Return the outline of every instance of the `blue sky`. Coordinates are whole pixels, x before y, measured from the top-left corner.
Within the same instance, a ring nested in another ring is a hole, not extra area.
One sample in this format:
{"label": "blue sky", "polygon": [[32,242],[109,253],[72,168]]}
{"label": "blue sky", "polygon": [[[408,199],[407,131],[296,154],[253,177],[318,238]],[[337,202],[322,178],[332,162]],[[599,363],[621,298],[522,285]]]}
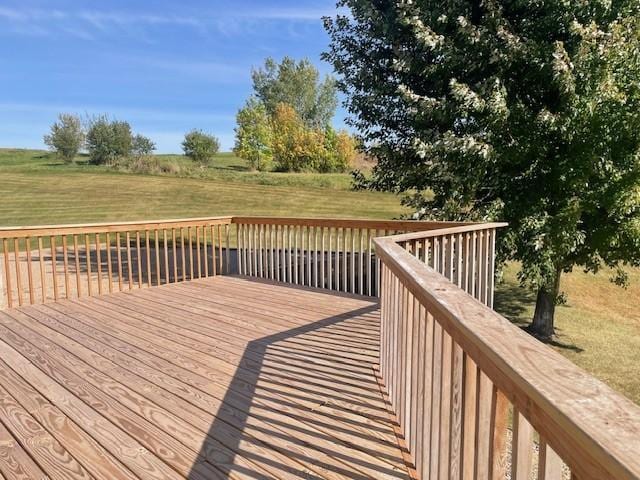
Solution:
{"label": "blue sky", "polygon": [[[175,1],[109,0],[105,1],[55,0],[0,0],[0,147],[44,148],[42,137],[59,112],[75,112],[82,115],[106,113],[115,118],[129,121],[135,131],[149,136],[156,142],[159,152],[179,152],[184,131],[199,127],[218,136],[225,151],[232,147],[236,111],[251,92],[250,70],[269,56],[279,59],[285,55],[310,58],[323,74],[332,72],[330,66],[320,61],[320,53],[327,48],[328,38],[322,26],[321,16],[335,14],[335,0],[298,1],[290,0],[191,0]],[[340,110],[335,120],[336,127],[343,127],[344,112]]]}

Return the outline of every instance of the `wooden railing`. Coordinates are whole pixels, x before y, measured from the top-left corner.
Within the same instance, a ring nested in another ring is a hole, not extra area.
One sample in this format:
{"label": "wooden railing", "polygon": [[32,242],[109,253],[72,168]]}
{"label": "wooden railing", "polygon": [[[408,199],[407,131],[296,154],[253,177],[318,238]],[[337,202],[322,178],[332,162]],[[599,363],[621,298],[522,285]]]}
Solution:
{"label": "wooden railing", "polygon": [[230,272],[230,236],[231,216],[149,222],[136,222],[30,227],[0,228],[0,240],[2,244],[2,289],[4,305],[10,307],[26,304],[42,303],[63,298],[75,298],[116,291],[128,290],[177,282]]}
{"label": "wooden railing", "polygon": [[[372,241],[375,237],[407,232],[430,231],[456,227],[462,231],[479,228],[475,225],[458,222],[390,221],[335,219],[248,217],[233,217],[233,223],[237,225],[238,250],[237,271],[242,275],[299,285],[369,296],[377,296],[379,291],[380,263],[375,254]],[[448,251],[448,245],[455,241],[458,237],[436,237],[436,251]],[[480,273],[493,278],[493,268],[490,275],[488,270]],[[442,255],[442,268],[448,268]]]}
{"label": "wooden railing", "polygon": [[492,271],[491,258],[493,232],[480,225],[475,232],[442,231],[402,235],[374,239],[375,249],[382,263],[380,378],[419,478],[543,480],[576,479],[640,479],[640,408],[523,331],[489,308],[492,286],[482,283],[491,278],[477,272]]}

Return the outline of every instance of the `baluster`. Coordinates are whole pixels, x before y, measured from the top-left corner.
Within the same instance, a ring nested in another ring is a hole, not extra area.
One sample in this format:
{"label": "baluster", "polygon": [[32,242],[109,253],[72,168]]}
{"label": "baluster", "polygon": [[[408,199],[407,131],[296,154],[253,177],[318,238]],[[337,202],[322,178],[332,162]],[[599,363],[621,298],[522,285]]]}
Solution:
{"label": "baluster", "polygon": [[495,229],[491,229],[487,231],[489,236],[488,255],[488,293],[488,303],[487,303],[490,308],[493,308],[494,304],[495,284],[495,253],[496,231]]}
{"label": "baluster", "polygon": [[440,451],[441,446],[439,439],[441,432],[441,424],[440,420],[441,416],[440,408],[441,404],[442,372],[442,359],[443,333],[441,325],[436,321],[434,321],[433,348],[433,369],[431,403],[431,447],[430,478],[438,478]]}
{"label": "baluster", "polygon": [[56,302],[59,298],[59,293],[58,288],[56,262],[57,264],[57,251],[55,238],[52,234],[50,237],[50,249],[52,269],[52,273],[54,293],[54,299]]}
{"label": "baluster", "polygon": [[318,242],[318,230],[322,231],[321,227],[313,227],[314,245],[314,252],[313,275],[313,286],[317,289],[319,284],[318,279],[319,260],[318,255],[319,255],[318,248],[319,247]]}
{"label": "baluster", "polygon": [[19,252],[20,252],[19,243],[19,239],[15,238],[14,241],[14,259],[16,274],[16,283],[17,287],[18,299],[19,306],[22,306],[24,302],[24,294],[22,284],[21,264]]}
{"label": "baluster", "polygon": [[373,293],[373,288],[372,267],[373,251],[372,240],[373,236],[372,234],[372,230],[367,229],[368,246],[367,247],[367,294],[372,297]]}
{"label": "baluster", "polygon": [[274,269],[274,278],[276,281],[280,281],[280,228],[277,224],[273,226],[274,240],[274,248],[275,248],[273,261],[275,262]]}
{"label": "baluster", "polygon": [[12,284],[11,276],[10,263],[9,252],[8,239],[4,238],[3,241],[3,254],[4,260],[5,280],[7,296],[7,305],[10,309],[13,307]]}
{"label": "baluster", "polygon": [[96,233],[95,236],[96,263],[97,263],[97,275],[98,293],[101,294],[103,293],[102,284],[102,270],[101,245],[99,235],[99,233]]}
{"label": "baluster", "polygon": [[294,247],[293,254],[294,272],[293,283],[298,285],[298,273],[299,275],[298,266],[299,247],[298,242],[298,236],[299,226],[292,226],[293,232],[293,249]]}
{"label": "baluster", "polygon": [[197,270],[197,274],[198,278],[201,278],[201,255],[200,234],[199,227],[195,225],[196,241],[196,252]]}
{"label": "baluster", "polygon": [[365,294],[364,289],[364,255],[365,249],[364,245],[365,231],[364,229],[359,229],[359,238],[360,242],[358,256],[358,269],[359,287],[358,292],[361,296]]}
{"label": "baluster", "polygon": [[330,227],[328,227],[328,247],[326,263],[327,269],[326,281],[327,281],[329,290],[333,290],[333,284],[332,280],[333,280],[332,268],[333,256],[332,243],[333,229]]}
{"label": "baluster", "polygon": [[145,239],[146,261],[147,284],[150,288],[152,285],[152,271],[151,242],[150,244],[151,230],[145,230]]}
{"label": "baluster", "polygon": [[350,293],[354,294],[356,293],[355,284],[356,286],[355,280],[356,282],[355,275],[355,259],[356,243],[355,239],[356,235],[356,230],[352,228],[350,231],[351,236],[350,269],[351,279],[350,284],[351,290],[350,288]]}
{"label": "baluster", "polygon": [[[202,228],[202,232],[203,238],[202,242],[203,244],[203,255],[204,259],[203,260],[204,274],[205,278],[209,278],[209,274],[208,261],[209,263],[208,254],[207,233],[207,229],[205,224]],[[215,251],[215,246],[214,248],[214,253]]]}
{"label": "baluster", "polygon": [[[38,237],[38,251],[40,274],[41,291],[42,303],[46,302],[47,295],[46,278],[44,261],[43,250],[43,244],[42,237]],[[7,259],[6,254],[5,256],[5,262]]]}
{"label": "baluster", "polygon": [[462,347],[454,341],[452,345],[451,375],[450,418],[450,448],[448,462],[449,474],[450,478],[460,478],[461,470],[462,440],[463,402],[464,374],[464,353]]}
{"label": "baluster", "polygon": [[[211,242],[212,258],[212,275],[216,276],[218,272],[217,265],[216,245],[215,226],[211,224],[210,229]],[[238,267],[238,273],[241,273],[240,264],[240,251],[239,236],[238,238],[237,253],[238,253],[237,257]],[[223,273],[221,269],[220,274]]]}
{"label": "baluster", "polygon": [[171,228],[172,242],[173,265],[173,284],[179,281],[178,272],[178,262],[177,249],[176,238],[177,240],[176,233],[176,228]]}
{"label": "baluster", "polygon": [[194,276],[193,255],[193,240],[192,236],[191,227],[188,227],[187,230],[188,237],[189,257],[189,269],[190,275],[189,280],[193,280]]}
{"label": "baluster", "polygon": [[561,480],[563,476],[563,463],[560,457],[555,452],[546,442],[543,438],[540,438],[539,447],[538,478],[540,480]]}
{"label": "baluster", "polygon": [[[68,299],[70,298],[70,287],[68,263],[68,255],[67,240],[66,235],[63,235],[62,238],[63,262],[64,279],[65,289],[65,298]],[[17,241],[16,246],[17,248]]]}
{"label": "baluster", "polygon": [[493,433],[491,429],[492,423],[491,419],[492,409],[493,386],[491,381],[483,371],[480,371],[477,412],[476,452],[476,474],[478,478],[489,478],[489,474],[491,466],[490,451],[492,444],[492,435]]}
{"label": "baluster", "polygon": [[248,268],[247,275],[252,276],[253,274],[253,250],[252,252],[253,245],[252,238],[253,228],[253,224],[248,224],[246,233],[247,235],[247,254],[248,262],[247,266]]}
{"label": "baluster", "polygon": [[[226,248],[225,252],[226,256],[226,273],[229,274],[230,272],[230,226],[227,224],[225,224],[225,228]],[[221,271],[221,275],[223,272],[223,267],[224,267],[222,259],[220,261]],[[222,257],[222,246],[220,246],[221,255]]]}
{"label": "baluster", "polygon": [[269,228],[270,260],[270,280],[276,280],[275,260],[276,254],[275,256],[274,248],[275,242],[277,238],[277,234],[276,234],[274,225],[270,225]]}
{"label": "baluster", "polygon": [[[169,277],[170,275],[169,270],[168,239],[167,234],[167,230],[163,229],[163,242],[164,264],[164,274],[165,284],[169,284]],[[198,251],[198,271],[200,274],[200,267],[199,248]]]}
{"label": "baluster", "polygon": [[348,233],[351,229],[343,228],[343,252],[342,259],[342,288],[343,292],[348,292],[348,266],[349,262],[348,255]]}
{"label": "baluster", "polygon": [[293,226],[287,226],[287,253],[288,257],[287,262],[287,283],[293,283],[293,243],[292,239],[293,231]]}
{"label": "baluster", "polygon": [[137,267],[137,272],[138,288],[141,289],[143,284],[142,264],[141,251],[141,238],[140,231],[136,231],[136,245]]}
{"label": "baluster", "polygon": [[[110,233],[107,232],[106,235],[107,262],[108,276],[108,287],[110,294],[113,290],[113,276],[112,265],[111,246]],[[147,238],[147,256],[149,251],[148,235]]]}
{"label": "baluster", "polygon": [[[115,243],[116,241],[116,253],[117,265],[118,281],[118,285],[119,291],[123,291],[123,276],[121,244],[120,232],[116,232]],[[156,240],[156,253],[157,251],[157,238]]]}
{"label": "baluster", "polygon": [[88,297],[93,295],[91,260],[90,239],[88,234],[85,234],[85,254],[87,266],[87,287]]}
{"label": "baluster", "polygon": [[521,413],[514,406],[513,417],[512,464],[511,479],[516,480],[529,480],[531,477],[532,461],[532,447],[533,429],[529,423]]}
{"label": "baluster", "polygon": [[181,256],[182,278],[182,282],[186,281],[186,254],[185,250],[184,233],[184,228],[180,228],[181,250]]}
{"label": "baluster", "polygon": [[27,268],[29,291],[29,298],[30,304],[35,304],[35,297],[33,277],[32,264],[31,239],[31,237],[26,237],[25,241],[27,260]]}
{"label": "baluster", "polygon": [[256,231],[257,241],[257,251],[258,275],[260,278],[264,278],[263,250],[263,225],[257,225]]}
{"label": "baluster", "polygon": [[491,417],[491,430],[493,437],[491,441],[490,450],[491,467],[490,478],[495,479],[500,479],[505,478],[507,474],[506,455],[506,446],[509,411],[509,402],[505,395],[494,385],[493,388]]}
{"label": "baluster", "polygon": [[465,353],[464,358],[463,414],[462,435],[462,478],[466,480],[475,478],[476,450],[475,446],[476,430],[478,383],[478,379],[479,371],[474,361]]}
{"label": "baluster", "polygon": [[130,233],[128,230],[125,235],[126,247],[127,264],[127,268],[128,280],[129,290],[133,290],[133,272],[132,265],[131,246],[131,242]]}
{"label": "baluster", "polygon": [[218,238],[219,260],[219,269],[222,274],[222,272],[224,267],[223,256],[223,244],[222,227],[221,225],[217,225]]}
{"label": "baluster", "polygon": [[452,381],[453,367],[452,360],[453,348],[451,336],[443,329],[442,334],[442,346],[441,395],[440,405],[441,407],[440,426],[440,444],[441,442],[439,463],[440,478],[449,478],[450,459],[451,423],[451,419],[452,407],[451,403],[452,397]]}

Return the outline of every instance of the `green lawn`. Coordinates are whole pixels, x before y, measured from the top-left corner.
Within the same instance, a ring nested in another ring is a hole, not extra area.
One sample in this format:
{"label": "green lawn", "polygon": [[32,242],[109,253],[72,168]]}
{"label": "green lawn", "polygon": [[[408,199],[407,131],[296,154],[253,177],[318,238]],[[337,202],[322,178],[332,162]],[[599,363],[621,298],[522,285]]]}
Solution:
{"label": "green lawn", "polygon": [[[191,178],[129,174],[89,165],[83,157],[74,165],[64,165],[46,151],[0,150],[0,226],[125,220],[236,214],[381,218],[394,218],[403,213],[397,197],[389,194],[349,191],[350,177],[345,174],[293,174],[248,172],[243,162],[230,154],[219,154],[212,166],[194,171],[188,160],[179,156],[159,156],[165,160],[185,165]],[[577,272],[565,277],[562,288],[568,295],[568,304],[557,311],[558,342],[552,347],[640,404],[640,313],[637,306],[640,298],[640,270],[631,270],[631,288],[624,290],[609,283],[607,271],[595,276]],[[528,322],[533,310],[534,297],[517,286],[515,265],[509,265],[505,272],[505,281],[497,288],[496,309],[519,325]]]}
{"label": "green lawn", "polygon": [[[143,175],[118,172],[108,168],[89,165],[83,157],[74,165],[64,164],[46,151],[0,150],[1,195],[0,200],[0,226],[18,225],[170,218],[230,214],[355,217],[388,219],[397,217],[405,212],[395,195],[375,192],[355,192],[350,190],[350,176],[346,174],[317,174],[259,173],[247,171],[241,160],[229,154],[221,154],[215,160],[212,166],[188,172],[197,178],[165,175]],[[189,163],[184,157],[174,156],[170,160]]]}

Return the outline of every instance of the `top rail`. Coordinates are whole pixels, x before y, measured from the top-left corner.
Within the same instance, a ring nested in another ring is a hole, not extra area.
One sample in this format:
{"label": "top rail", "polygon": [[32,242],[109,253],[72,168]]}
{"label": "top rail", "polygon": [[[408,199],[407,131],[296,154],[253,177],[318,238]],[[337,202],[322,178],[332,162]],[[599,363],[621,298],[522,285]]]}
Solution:
{"label": "top rail", "polygon": [[300,226],[313,227],[340,228],[363,228],[393,231],[416,231],[433,230],[442,228],[471,226],[478,224],[466,222],[424,221],[394,220],[383,220],[340,218],[319,218],[285,217],[249,216],[234,216],[232,220],[233,224],[261,225]]}
{"label": "top rail", "polygon": [[[640,479],[640,408],[547,346],[527,334],[490,308],[475,300],[459,286],[434,270],[397,240],[409,240],[406,236],[374,238],[376,251],[383,263],[381,303],[382,316],[380,374],[421,478],[433,478],[433,472],[444,472],[448,478],[504,478],[509,464],[512,479],[566,479],[567,467],[574,479]],[[540,435],[535,442],[534,431]]]}
{"label": "top rail", "polygon": [[0,227],[0,239],[9,238],[19,238],[34,237],[52,235],[62,235],[85,234],[113,232],[128,230],[151,230],[165,228],[175,228],[192,226],[205,224],[230,224],[232,220],[232,216],[217,216],[213,217],[204,217],[181,219],[175,219],[144,221],[113,222],[78,224],[43,225],[39,226],[28,226]]}

